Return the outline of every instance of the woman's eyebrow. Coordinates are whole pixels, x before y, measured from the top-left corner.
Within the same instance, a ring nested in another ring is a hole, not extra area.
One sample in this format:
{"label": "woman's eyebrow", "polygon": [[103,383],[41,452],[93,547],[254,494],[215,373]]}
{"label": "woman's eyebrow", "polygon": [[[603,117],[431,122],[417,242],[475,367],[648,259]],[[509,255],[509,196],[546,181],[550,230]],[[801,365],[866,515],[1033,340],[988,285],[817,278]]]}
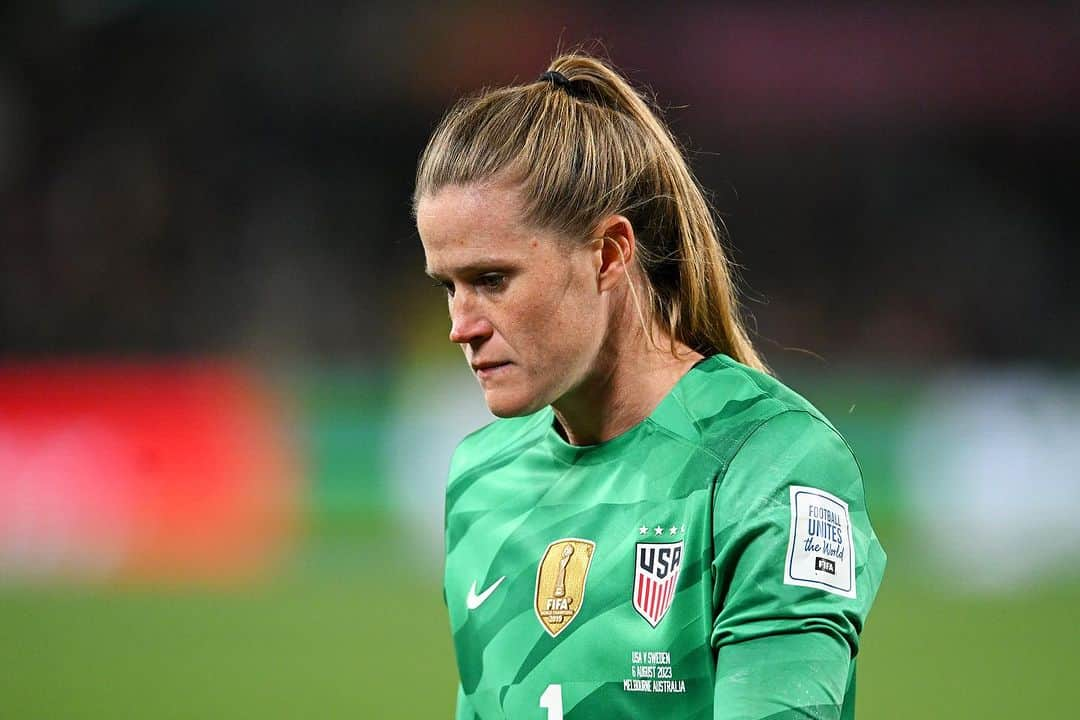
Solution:
{"label": "woman's eyebrow", "polygon": [[[495,270],[503,270],[513,266],[510,261],[491,258],[471,262],[451,269],[450,274],[464,275],[477,274],[484,272]],[[437,271],[427,267],[424,273],[433,279],[442,281],[447,279],[443,272]]]}

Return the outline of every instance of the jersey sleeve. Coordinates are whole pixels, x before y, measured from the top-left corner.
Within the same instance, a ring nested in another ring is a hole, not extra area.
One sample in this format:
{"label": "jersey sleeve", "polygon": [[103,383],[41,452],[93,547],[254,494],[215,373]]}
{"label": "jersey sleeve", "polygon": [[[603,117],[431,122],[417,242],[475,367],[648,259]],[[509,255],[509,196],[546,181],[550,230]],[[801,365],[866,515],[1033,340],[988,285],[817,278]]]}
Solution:
{"label": "jersey sleeve", "polygon": [[778,720],[790,718],[834,719],[849,715],[853,697],[854,658],[858,650],[859,635],[881,579],[885,557],[867,516],[861,473],[848,446],[830,425],[807,411],[786,411],[758,425],[737,451],[716,486],[713,505],[713,626],[710,639],[717,659],[713,720]]}
{"label": "jersey sleeve", "polygon": [[455,712],[454,716],[455,720],[477,720],[477,716],[470,703],[460,683],[457,690],[457,696]]}

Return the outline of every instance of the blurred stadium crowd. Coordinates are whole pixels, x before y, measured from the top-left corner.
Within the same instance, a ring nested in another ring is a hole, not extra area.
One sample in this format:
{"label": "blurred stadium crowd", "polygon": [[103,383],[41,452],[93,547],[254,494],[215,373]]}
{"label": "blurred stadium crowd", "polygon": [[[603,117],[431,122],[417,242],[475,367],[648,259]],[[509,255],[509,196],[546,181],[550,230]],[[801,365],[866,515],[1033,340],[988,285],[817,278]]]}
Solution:
{"label": "blurred stadium crowd", "polygon": [[415,160],[434,122],[452,98],[485,85],[533,78],[557,47],[592,38],[638,81],[654,89],[729,227],[766,355],[782,367],[787,347],[807,349],[832,361],[923,367],[951,361],[1080,360],[1080,337],[1061,330],[1080,322],[1080,291],[1067,275],[1078,265],[1076,202],[1080,59],[1075,6],[1067,3],[939,6],[922,4],[728,7],[641,3],[540,8],[526,3],[414,3],[227,4],[123,0],[9,3],[0,12],[0,348],[16,354],[241,352],[256,358],[391,361],[416,313],[441,313],[437,293],[427,293],[408,205]]}

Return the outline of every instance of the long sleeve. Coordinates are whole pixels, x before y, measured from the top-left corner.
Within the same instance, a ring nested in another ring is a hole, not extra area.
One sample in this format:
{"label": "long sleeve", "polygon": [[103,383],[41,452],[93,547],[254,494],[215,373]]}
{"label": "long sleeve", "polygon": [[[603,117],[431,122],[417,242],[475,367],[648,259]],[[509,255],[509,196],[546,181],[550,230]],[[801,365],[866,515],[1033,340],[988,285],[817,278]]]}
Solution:
{"label": "long sleeve", "polygon": [[789,411],[773,417],[752,430],[718,481],[713,502],[714,571],[712,644],[717,656],[717,669],[714,693],[714,720],[778,720],[790,718],[835,719],[852,716],[855,660],[862,627],[880,582],[886,558],[867,516],[861,473],[849,448],[831,426],[809,412]]}

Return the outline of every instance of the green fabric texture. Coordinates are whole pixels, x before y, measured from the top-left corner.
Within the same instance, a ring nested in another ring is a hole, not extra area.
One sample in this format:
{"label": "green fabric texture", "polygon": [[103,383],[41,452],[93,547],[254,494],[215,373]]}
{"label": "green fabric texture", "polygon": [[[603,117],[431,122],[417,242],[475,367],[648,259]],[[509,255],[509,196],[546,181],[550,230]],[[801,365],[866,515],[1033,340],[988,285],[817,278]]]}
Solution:
{"label": "green fabric texture", "polygon": [[[857,640],[882,576],[886,559],[867,516],[860,471],[849,448],[824,417],[803,398],[770,377],[718,354],[691,368],[648,418],[618,437],[593,447],[570,446],[555,431],[550,407],[527,417],[496,421],[463,440],[452,460],[446,499],[446,562],[444,587],[460,677],[457,718],[694,718],[735,719],[852,717]],[[825,528],[833,545],[806,557],[828,566],[812,573],[799,563],[803,534],[793,543],[793,521],[804,534]]]}

